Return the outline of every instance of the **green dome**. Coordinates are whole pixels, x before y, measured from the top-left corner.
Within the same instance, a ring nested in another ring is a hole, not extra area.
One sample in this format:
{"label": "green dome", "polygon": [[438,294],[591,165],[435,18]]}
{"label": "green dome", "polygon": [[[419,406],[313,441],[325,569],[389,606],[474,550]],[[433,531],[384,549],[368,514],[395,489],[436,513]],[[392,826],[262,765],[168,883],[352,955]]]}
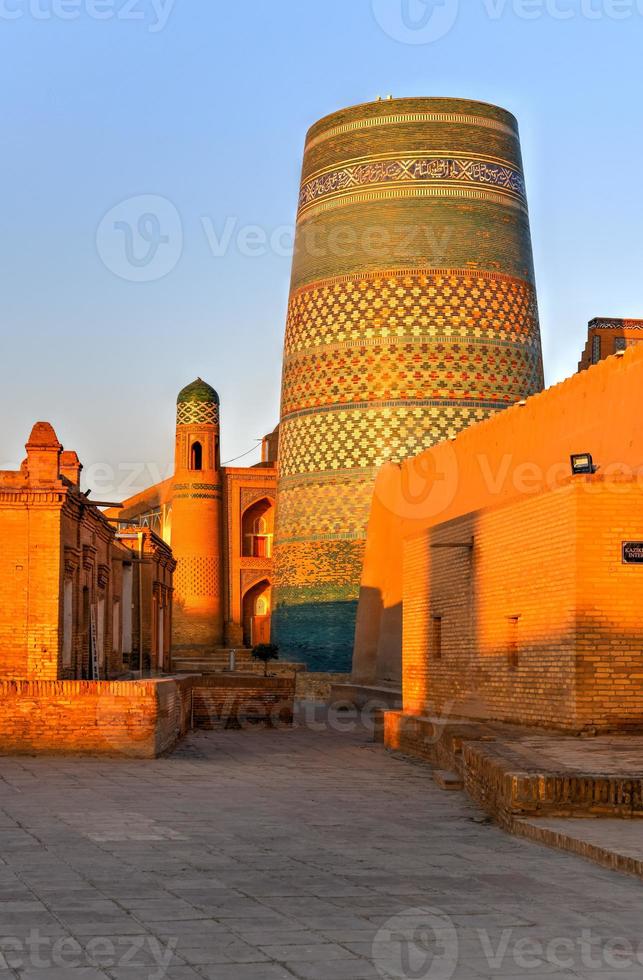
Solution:
{"label": "green dome", "polygon": [[188,404],[214,404],[219,405],[220,401],[218,394],[212,387],[199,377],[195,381],[183,389],[179,394],[177,400],[177,405]]}

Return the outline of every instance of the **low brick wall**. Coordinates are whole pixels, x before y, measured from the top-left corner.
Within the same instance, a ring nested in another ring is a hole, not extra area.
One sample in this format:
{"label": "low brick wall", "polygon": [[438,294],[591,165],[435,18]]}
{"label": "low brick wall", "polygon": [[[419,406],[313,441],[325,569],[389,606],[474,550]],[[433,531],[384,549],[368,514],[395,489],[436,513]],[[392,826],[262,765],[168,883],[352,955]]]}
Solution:
{"label": "low brick wall", "polygon": [[193,724],[195,728],[210,730],[221,730],[255,724],[262,724],[274,727],[293,724],[295,677],[262,677],[254,675],[227,674],[205,676],[194,680],[192,710]]}
{"label": "low brick wall", "polygon": [[382,740],[387,748],[421,759],[438,768],[460,772],[462,767],[462,749],[466,740],[478,739],[488,737],[488,729],[482,724],[461,720],[436,719],[424,716],[408,715],[401,711],[384,711],[382,717]]}
{"label": "low brick wall", "polygon": [[[459,775],[470,798],[497,822],[511,831],[521,819],[536,817],[643,817],[643,777],[640,767],[627,758],[622,761],[622,772],[618,771],[619,749],[614,746],[615,772],[590,771],[582,762],[575,767],[558,765],[550,759],[540,757],[536,746],[525,752],[525,745],[515,729],[489,726],[475,721],[439,719],[400,712],[383,712],[383,741],[386,748],[423,760],[437,769],[450,771]],[[567,739],[573,745],[576,740],[560,734],[560,745]]]}
{"label": "low brick wall", "polygon": [[119,682],[63,681],[0,681],[0,754],[79,754],[125,756],[140,758],[153,758],[170,749],[187,732],[189,725],[192,678]]}
{"label": "low brick wall", "polygon": [[334,673],[310,672],[304,670],[297,672],[297,680],[296,697],[327,703],[331,696],[331,692],[334,685],[350,682],[350,674],[344,673]]}
{"label": "low brick wall", "polygon": [[624,771],[622,775],[563,771],[548,771],[546,767],[525,766],[525,760],[514,756],[510,745],[471,742],[463,746],[463,771],[466,791],[474,801],[503,825],[511,829],[517,818],[545,816],[550,817],[643,817],[643,778]]}
{"label": "low brick wall", "polygon": [[295,677],[261,677],[254,675],[221,674],[209,676],[192,675],[173,678],[110,682],[72,681],[0,681],[0,755],[62,755],[125,756],[144,759],[155,758],[171,750],[192,728],[218,729],[256,723],[275,725],[292,724],[295,692]]}

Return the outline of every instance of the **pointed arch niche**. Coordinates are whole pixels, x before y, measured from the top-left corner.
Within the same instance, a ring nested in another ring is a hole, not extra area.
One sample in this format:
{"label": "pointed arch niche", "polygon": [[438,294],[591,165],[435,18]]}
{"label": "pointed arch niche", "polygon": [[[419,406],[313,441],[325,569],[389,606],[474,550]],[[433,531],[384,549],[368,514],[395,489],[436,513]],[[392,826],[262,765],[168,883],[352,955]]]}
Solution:
{"label": "pointed arch niche", "polygon": [[274,502],[265,497],[254,503],[244,512],[242,520],[242,557],[272,558],[272,552],[274,529]]}

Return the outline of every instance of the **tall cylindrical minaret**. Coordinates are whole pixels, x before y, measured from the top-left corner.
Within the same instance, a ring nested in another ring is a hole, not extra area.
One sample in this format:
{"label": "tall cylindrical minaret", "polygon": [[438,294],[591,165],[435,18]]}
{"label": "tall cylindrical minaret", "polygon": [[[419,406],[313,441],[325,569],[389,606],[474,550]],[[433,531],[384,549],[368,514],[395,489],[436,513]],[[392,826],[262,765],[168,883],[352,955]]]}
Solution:
{"label": "tall cylindrical minaret", "polygon": [[543,387],[542,359],[528,215],[517,122],[509,112],[487,104],[453,99],[400,99],[363,105],[330,115],[312,127],[306,141],[283,368],[279,482],[275,550],[273,635],[285,656],[306,661],[316,669],[349,669],[365,536],[375,471],[384,461],[405,459]]}
{"label": "tall cylindrical minaret", "polygon": [[200,378],[179,393],[177,404],[175,470],[172,494],[172,550],[178,563],[175,578],[173,626],[173,641],[176,648],[221,646],[223,639],[223,605],[221,583],[222,528],[222,484],[220,466],[219,398],[215,390]]}

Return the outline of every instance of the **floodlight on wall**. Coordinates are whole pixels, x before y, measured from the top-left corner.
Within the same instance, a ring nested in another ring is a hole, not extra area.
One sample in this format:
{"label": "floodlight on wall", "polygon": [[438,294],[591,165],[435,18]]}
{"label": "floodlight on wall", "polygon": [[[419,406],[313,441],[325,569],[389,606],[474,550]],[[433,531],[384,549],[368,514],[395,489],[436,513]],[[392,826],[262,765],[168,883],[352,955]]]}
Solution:
{"label": "floodlight on wall", "polygon": [[588,453],[581,454],[575,454],[571,456],[571,461],[572,475],[592,475],[596,470],[594,464],[592,455]]}

